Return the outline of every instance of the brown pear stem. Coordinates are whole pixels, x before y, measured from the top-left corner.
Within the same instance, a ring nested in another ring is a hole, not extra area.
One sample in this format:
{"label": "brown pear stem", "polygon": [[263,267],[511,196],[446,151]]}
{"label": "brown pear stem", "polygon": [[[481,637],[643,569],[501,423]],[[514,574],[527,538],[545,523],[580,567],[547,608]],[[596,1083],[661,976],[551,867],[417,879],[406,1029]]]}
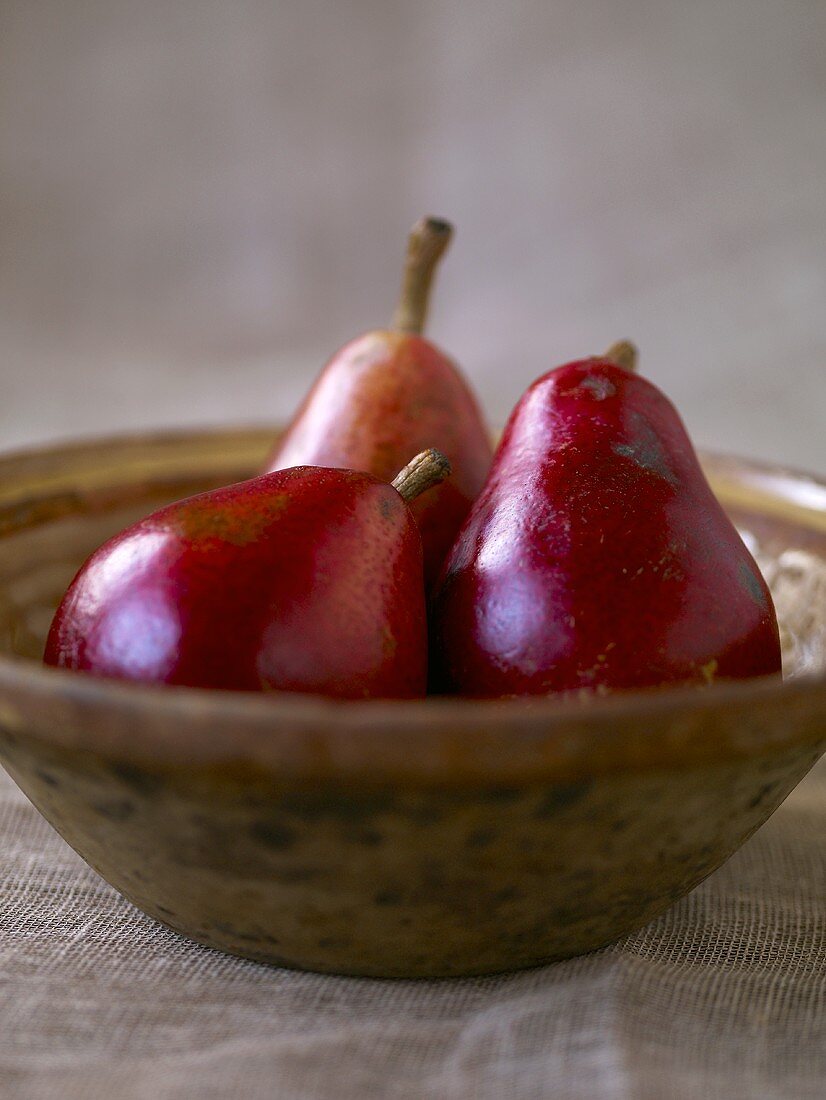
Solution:
{"label": "brown pear stem", "polygon": [[406,502],[410,502],[427,490],[445,480],[451,474],[451,464],[444,454],[434,448],[429,448],[414,457],[397,475],[391,483]]}
{"label": "brown pear stem", "polygon": [[633,372],[636,370],[638,361],[638,352],[636,346],[631,342],[627,340],[620,340],[611,345],[602,358],[613,362],[624,369]]}
{"label": "brown pear stem", "polygon": [[409,234],[401,294],[393,319],[393,328],[402,333],[419,334],[423,331],[426,319],[431,285],[437,263],[451,240],[453,228],[447,221],[433,217],[424,217],[415,224]]}

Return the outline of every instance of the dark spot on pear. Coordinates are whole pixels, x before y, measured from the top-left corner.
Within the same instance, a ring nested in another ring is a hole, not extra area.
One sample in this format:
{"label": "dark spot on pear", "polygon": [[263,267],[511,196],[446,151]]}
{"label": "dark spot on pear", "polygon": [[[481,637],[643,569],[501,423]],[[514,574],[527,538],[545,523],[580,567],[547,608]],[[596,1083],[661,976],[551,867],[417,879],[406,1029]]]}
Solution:
{"label": "dark spot on pear", "polygon": [[656,432],[646,418],[637,413],[629,415],[630,439],[628,443],[616,443],[611,446],[615,454],[629,459],[642,469],[648,472],[653,473],[673,486],[677,486],[677,478],[669,465]]}
{"label": "dark spot on pear", "polygon": [[762,608],[765,608],[767,604],[765,594],[761,584],[758,578],[747,562],[741,561],[738,566],[738,572],[742,586],[755,603]]}
{"label": "dark spot on pear", "polygon": [[56,788],[60,786],[59,780],[52,774],[42,769],[36,769],[35,772],[36,776],[49,786]]}

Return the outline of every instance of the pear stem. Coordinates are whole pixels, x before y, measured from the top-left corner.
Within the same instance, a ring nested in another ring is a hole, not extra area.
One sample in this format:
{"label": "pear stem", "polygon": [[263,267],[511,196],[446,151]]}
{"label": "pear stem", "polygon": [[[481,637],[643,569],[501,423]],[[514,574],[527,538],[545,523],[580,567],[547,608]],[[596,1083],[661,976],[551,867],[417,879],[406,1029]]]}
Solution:
{"label": "pear stem", "polygon": [[620,340],[611,345],[602,358],[613,362],[622,368],[631,372],[636,371],[638,360],[638,352],[636,346],[631,342],[627,340]]}
{"label": "pear stem", "polygon": [[397,475],[391,483],[406,502],[410,502],[427,490],[445,480],[451,474],[451,464],[444,454],[433,448],[429,448],[414,457]]}
{"label": "pear stem", "polygon": [[424,330],[432,281],[437,263],[449,244],[453,233],[452,225],[444,220],[428,216],[421,219],[414,225],[409,234],[401,293],[393,320],[393,329],[403,333],[419,334]]}

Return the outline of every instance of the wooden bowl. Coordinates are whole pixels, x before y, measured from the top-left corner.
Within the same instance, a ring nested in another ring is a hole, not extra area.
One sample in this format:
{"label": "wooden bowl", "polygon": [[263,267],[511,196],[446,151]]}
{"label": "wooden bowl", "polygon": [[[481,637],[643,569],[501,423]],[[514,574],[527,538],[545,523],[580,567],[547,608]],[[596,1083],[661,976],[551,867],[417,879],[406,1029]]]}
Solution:
{"label": "wooden bowl", "polygon": [[786,679],[621,695],[584,704],[545,699],[498,702],[433,700],[411,703],[340,703],[309,697],[279,697],[125,685],[43,667],[38,661],[54,607],[79,564],[104,538],[164,502],[251,474],[271,443],[271,432],[261,430],[123,438],[23,453],[0,459],[0,757],[16,781],[65,839],[118,890],[147,913],[192,939],[238,954],[289,966],[364,975],[417,976],[478,974],[531,965],[594,949],[643,925],[715,869],[774,811],[826,746],[826,484],[812,477],[731,459],[709,458],[706,466],[717,491],[753,548],[771,584],[783,626]]}

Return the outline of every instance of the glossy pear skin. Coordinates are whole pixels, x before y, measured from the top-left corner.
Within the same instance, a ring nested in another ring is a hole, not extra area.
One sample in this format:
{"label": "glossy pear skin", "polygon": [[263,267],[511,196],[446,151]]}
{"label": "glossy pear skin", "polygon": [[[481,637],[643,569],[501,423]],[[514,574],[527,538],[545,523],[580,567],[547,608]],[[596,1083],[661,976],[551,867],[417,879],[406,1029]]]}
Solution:
{"label": "glossy pear skin", "polygon": [[777,622],[768,589],[752,557],[711,491],[677,411],[654,385],[606,360],[588,359],[556,368],[533,384],[514,410],[495,455],[490,475],[450,554],[433,600],[432,679],[436,691],[477,696],[529,695],[582,690],[598,692],[779,673],[781,664]]}
{"label": "glossy pear skin", "polygon": [[107,542],[83,566],[58,608],[47,643],[45,663],[125,680],[249,691],[313,692],[345,698],[419,697],[426,688],[427,635],[420,535],[410,511],[396,490],[367,474],[328,469],[295,468],[196,496],[161,509]]}
{"label": "glossy pear skin", "polygon": [[427,583],[432,584],[489,470],[492,448],[478,405],[454,363],[429,341],[419,335],[379,329],[355,339],[343,347],[324,368],[266,465],[269,471],[301,464],[350,468],[369,472],[388,482],[413,454],[433,445],[450,459],[453,476],[410,504],[422,535]]}

